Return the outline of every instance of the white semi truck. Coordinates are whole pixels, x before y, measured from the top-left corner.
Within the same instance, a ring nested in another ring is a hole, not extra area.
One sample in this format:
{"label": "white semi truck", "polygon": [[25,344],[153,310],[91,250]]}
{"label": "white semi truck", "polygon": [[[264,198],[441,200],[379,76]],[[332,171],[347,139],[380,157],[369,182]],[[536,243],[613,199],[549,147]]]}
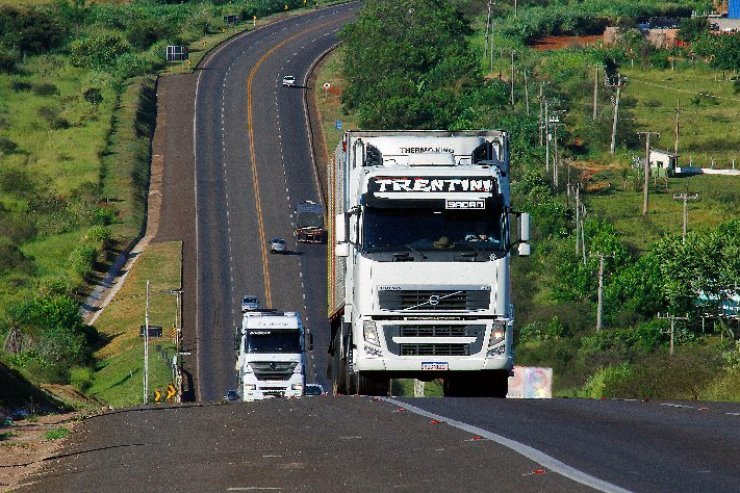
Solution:
{"label": "white semi truck", "polygon": [[[529,255],[529,216],[511,211],[508,133],[497,131],[429,131],[347,131],[337,149],[329,174],[329,215],[335,219],[329,238],[329,316],[332,333],[328,374],[335,392],[386,395],[391,378],[443,379],[445,395],[485,395],[505,397],[513,364],[512,341],[514,316],[510,282],[510,259],[515,246],[521,256]],[[519,235],[515,241],[511,233],[513,217],[520,217]]]}
{"label": "white semi truck", "polygon": [[237,355],[236,369],[238,373],[238,387],[236,394],[241,400],[248,401],[258,400],[270,397],[298,397],[304,394],[305,382],[305,355],[311,344],[311,337],[305,333],[300,314],[296,312],[287,312],[265,309],[244,311],[241,327],[235,337],[235,347]]}

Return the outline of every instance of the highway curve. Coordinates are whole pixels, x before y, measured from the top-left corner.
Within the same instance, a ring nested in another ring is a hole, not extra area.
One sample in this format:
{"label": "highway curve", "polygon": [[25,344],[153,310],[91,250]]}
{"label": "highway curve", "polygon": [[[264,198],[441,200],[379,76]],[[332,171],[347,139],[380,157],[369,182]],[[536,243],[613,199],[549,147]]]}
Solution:
{"label": "highway curve", "polygon": [[[256,294],[266,307],[301,312],[308,330],[314,334],[316,350],[307,372],[309,381],[323,381],[328,343],[325,292],[325,246],[299,245],[293,241],[293,212],[298,202],[321,199],[308,136],[304,101],[305,81],[311,65],[325,52],[337,43],[336,32],[353,17],[357,4],[346,4],[275,23],[241,36],[217,50],[199,68],[195,108],[194,129],[197,264],[196,268],[195,329],[197,336],[195,394],[197,400],[206,401],[221,398],[227,389],[236,387],[234,364],[233,336],[240,321],[239,299],[245,294]],[[274,236],[288,239],[289,252],[285,255],[270,255],[266,243]],[[283,88],[280,81],[285,74],[295,75],[298,81],[297,87]]]}

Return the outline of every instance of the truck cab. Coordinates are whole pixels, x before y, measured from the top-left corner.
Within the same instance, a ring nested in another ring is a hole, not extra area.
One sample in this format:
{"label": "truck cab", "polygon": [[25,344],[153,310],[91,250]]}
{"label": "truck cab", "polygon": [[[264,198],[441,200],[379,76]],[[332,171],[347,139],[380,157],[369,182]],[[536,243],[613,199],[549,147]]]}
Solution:
{"label": "truck cab", "polygon": [[310,348],[310,337],[306,336],[300,315],[296,312],[285,312],[274,310],[259,309],[244,312],[242,324],[235,337],[235,348],[238,354],[236,365],[239,386],[237,392],[242,401],[259,400],[272,397],[289,398],[303,396],[305,384],[305,351]]}

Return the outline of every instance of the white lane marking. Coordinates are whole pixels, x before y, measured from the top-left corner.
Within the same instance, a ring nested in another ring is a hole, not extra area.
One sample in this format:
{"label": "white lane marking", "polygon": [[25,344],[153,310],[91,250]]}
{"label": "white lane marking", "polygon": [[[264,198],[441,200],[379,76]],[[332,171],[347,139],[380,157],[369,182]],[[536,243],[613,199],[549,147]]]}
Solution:
{"label": "white lane marking", "polygon": [[449,424],[451,426],[496,442],[543,466],[547,469],[586,486],[608,493],[630,493],[630,491],[613,484],[590,475],[573,467],[569,466],[537,449],[513,440],[466,423],[435,414],[401,401],[386,397],[380,397],[379,399],[400,407],[425,417]]}
{"label": "white lane marking", "polygon": [[283,488],[275,487],[267,487],[251,486],[246,487],[231,487],[227,488],[227,491],[281,491]]}
{"label": "white lane marking", "polygon": [[194,97],[193,128],[193,156],[194,178],[194,198],[195,220],[195,254],[196,258],[195,273],[196,278],[195,289],[195,326],[196,348],[196,367],[195,371],[198,384],[196,387],[197,401],[202,402],[201,382],[203,381],[200,374],[201,364],[201,353],[199,350],[198,343],[201,339],[201,329],[199,321],[199,290],[200,286],[199,249],[199,225],[198,202],[198,184],[197,161],[197,124],[199,87],[201,78],[203,71],[199,71],[196,81],[196,85]]}

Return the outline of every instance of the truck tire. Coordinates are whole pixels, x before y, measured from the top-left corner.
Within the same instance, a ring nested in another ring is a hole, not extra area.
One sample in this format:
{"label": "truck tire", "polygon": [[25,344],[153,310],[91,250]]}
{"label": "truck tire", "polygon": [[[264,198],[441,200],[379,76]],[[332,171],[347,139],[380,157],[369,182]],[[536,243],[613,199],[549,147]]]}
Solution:
{"label": "truck tire", "polygon": [[335,334],[335,338],[333,347],[334,351],[332,357],[332,388],[334,394],[347,394],[346,383],[346,369],[342,359],[341,330],[337,330]]}

